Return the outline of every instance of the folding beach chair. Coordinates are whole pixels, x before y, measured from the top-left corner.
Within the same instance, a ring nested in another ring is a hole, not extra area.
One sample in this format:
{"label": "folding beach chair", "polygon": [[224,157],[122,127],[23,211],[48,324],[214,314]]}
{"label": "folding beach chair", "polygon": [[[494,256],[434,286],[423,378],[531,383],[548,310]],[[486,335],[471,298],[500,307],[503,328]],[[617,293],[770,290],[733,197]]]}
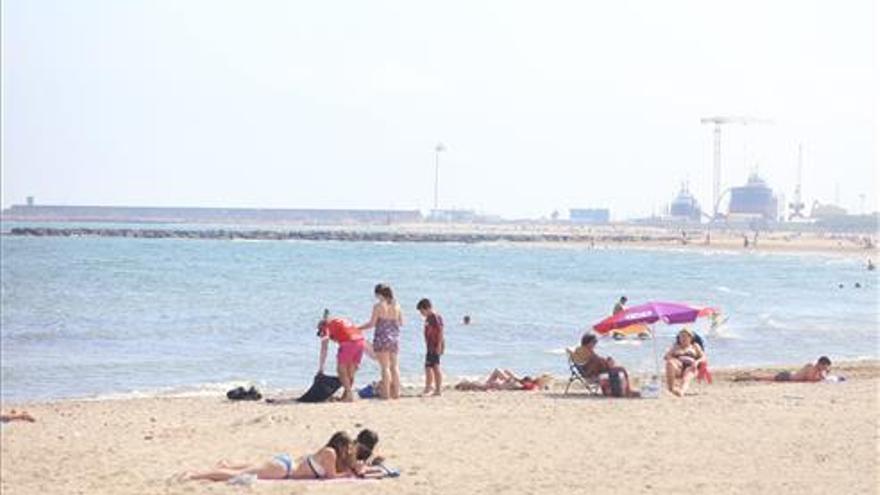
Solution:
{"label": "folding beach chair", "polygon": [[573,350],[566,348],[567,357],[570,370],[570,376],[564,394],[567,394],[573,382],[578,381],[583,384],[589,395],[603,395],[598,377],[588,377],[583,371],[582,367],[575,363],[573,357]]}

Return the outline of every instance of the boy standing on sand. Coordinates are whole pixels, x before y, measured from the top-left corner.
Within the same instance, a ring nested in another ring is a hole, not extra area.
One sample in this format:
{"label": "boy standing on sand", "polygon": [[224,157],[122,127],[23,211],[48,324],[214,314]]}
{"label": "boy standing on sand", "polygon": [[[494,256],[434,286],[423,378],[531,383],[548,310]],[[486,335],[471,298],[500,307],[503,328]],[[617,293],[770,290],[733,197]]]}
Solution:
{"label": "boy standing on sand", "polygon": [[445,349],[445,342],[443,334],[443,320],[441,315],[435,312],[429,299],[425,298],[419,301],[416,308],[425,320],[424,332],[426,345],[425,374],[425,388],[422,395],[428,395],[432,390],[433,386],[433,396],[440,396],[442,388],[442,374],[440,368],[440,357],[443,353]]}

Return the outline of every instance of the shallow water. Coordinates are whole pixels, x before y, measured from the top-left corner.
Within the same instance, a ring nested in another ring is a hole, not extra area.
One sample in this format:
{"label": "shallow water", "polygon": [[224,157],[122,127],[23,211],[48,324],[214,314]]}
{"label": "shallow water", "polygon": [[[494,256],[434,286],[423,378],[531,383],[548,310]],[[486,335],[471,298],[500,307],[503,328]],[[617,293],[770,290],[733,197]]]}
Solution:
{"label": "shallow water", "polygon": [[[449,377],[482,375],[495,366],[509,367],[526,374],[544,371],[567,375],[563,347],[576,345],[583,330],[606,315],[619,295],[626,294],[633,305],[648,300],[673,300],[720,307],[730,318],[720,334],[704,335],[713,367],[806,362],[826,353],[833,359],[879,358],[878,274],[866,271],[861,260],[827,256],[725,252],[709,253],[644,250],[592,250],[575,246],[417,244],[97,238],[38,238],[2,236],[0,240],[2,295],[0,338],[2,357],[2,399],[12,401],[114,394],[170,392],[217,393],[236,381],[252,381],[265,388],[305,388],[316,370],[318,344],[313,327],[325,307],[363,323],[370,314],[373,285],[381,280],[392,284],[405,311],[401,363],[405,381],[421,382],[424,347],[420,319],[414,305],[422,297],[430,297],[446,320],[447,353],[441,366]],[[601,340],[599,349],[633,370],[653,370],[652,342]],[[657,327],[660,353],[670,344],[675,329]],[[359,376],[361,382],[376,376],[377,367],[368,361]],[[464,313],[474,317],[470,327],[459,324]]]}

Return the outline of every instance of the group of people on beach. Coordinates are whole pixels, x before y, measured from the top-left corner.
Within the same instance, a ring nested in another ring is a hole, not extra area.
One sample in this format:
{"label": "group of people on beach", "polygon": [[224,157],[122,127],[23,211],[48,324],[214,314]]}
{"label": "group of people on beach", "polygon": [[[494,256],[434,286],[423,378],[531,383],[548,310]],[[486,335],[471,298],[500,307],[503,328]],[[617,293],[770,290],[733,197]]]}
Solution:
{"label": "group of people on beach", "polygon": [[[390,286],[379,283],[374,288],[375,302],[369,321],[357,326],[346,318],[325,316],[318,324],[317,334],[321,341],[318,373],[323,374],[328,352],[329,341],[338,343],[337,360],[337,374],[343,389],[342,401],[352,401],[355,376],[365,353],[374,358],[380,367],[381,375],[378,385],[379,397],[383,399],[398,399],[400,395],[399,351],[400,329],[404,322],[402,310]],[[423,297],[415,307],[424,319],[424,334],[426,346],[425,359],[425,386],[423,394],[441,395],[442,375],[440,368],[440,361],[445,349],[443,317],[435,311],[430,300]],[[373,328],[373,342],[366,342],[363,332]]]}

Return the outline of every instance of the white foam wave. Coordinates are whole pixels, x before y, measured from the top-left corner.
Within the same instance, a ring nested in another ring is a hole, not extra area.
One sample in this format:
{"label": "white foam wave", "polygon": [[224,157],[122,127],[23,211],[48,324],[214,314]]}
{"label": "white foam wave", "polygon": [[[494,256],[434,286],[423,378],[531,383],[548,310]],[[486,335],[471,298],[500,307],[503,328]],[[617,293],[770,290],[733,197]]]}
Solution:
{"label": "white foam wave", "polygon": [[227,391],[239,386],[247,387],[254,386],[264,395],[270,394],[278,391],[266,387],[265,382],[249,380],[237,380],[226,382],[218,382],[168,387],[160,387],[122,392],[105,393],[79,399],[85,401],[103,401],[139,399],[163,397],[170,398],[201,397],[224,397]]}

